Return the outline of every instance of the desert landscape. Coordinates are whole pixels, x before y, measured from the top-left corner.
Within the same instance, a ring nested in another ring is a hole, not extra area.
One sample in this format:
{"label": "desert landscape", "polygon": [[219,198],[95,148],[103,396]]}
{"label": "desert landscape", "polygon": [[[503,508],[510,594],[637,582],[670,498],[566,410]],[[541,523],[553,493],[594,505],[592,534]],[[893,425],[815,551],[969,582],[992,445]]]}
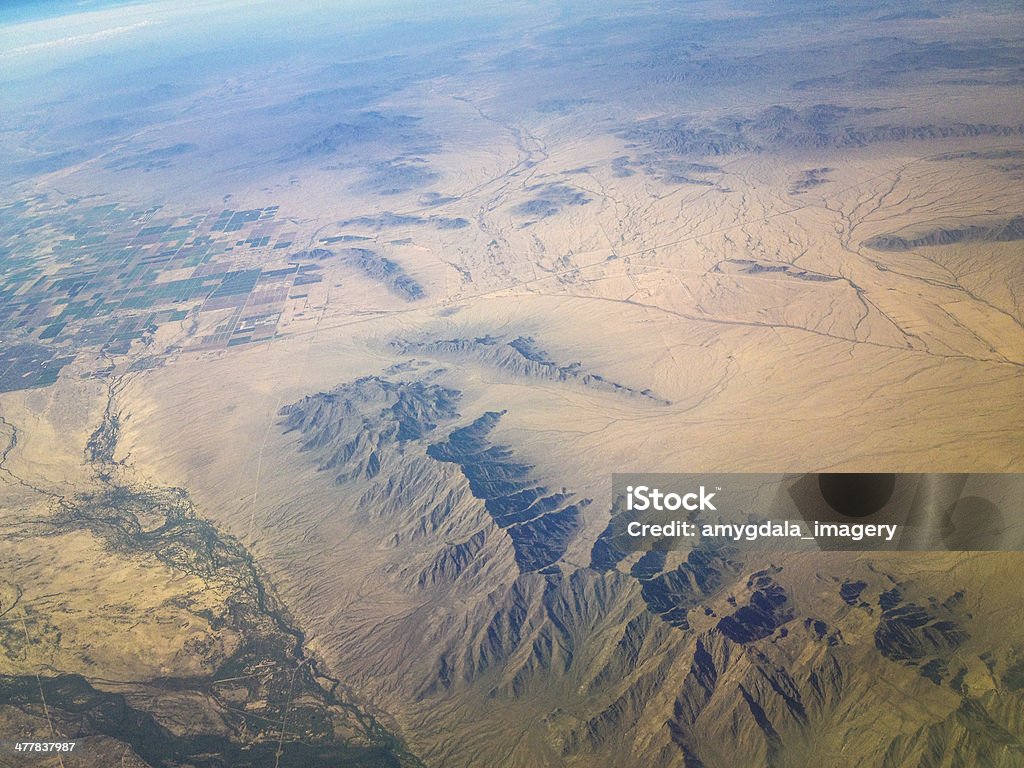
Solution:
{"label": "desert landscape", "polygon": [[460,6],[93,3],[79,9],[23,2],[0,14],[0,151],[0,561],[0,741],[77,741],[62,755],[0,754],[0,765],[125,766],[871,766],[1024,766],[1024,606],[1016,582],[1020,552],[770,552],[726,544],[626,553],[607,547],[614,472],[1024,472],[1024,15],[1018,3],[741,3],[725,2]]}

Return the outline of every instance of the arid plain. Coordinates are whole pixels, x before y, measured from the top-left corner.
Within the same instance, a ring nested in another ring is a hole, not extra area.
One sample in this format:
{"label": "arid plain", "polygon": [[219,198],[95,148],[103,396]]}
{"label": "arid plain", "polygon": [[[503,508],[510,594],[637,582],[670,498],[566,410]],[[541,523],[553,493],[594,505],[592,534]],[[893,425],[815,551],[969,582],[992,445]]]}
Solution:
{"label": "arid plain", "polygon": [[[1020,553],[761,553],[726,547],[617,557],[603,549],[614,472],[763,471],[1021,472],[1024,468],[1024,16],[1015,4],[793,5],[702,3],[682,8],[637,3],[605,11],[476,9],[457,24],[409,10],[410,20],[372,19],[348,47],[343,19],[316,17],[271,37],[261,66],[209,46],[197,74],[147,61],[129,108],[110,111],[101,140],[84,141],[88,99],[4,120],[6,147],[54,144],[54,166],[6,152],[17,190],[5,203],[6,303],[48,287],[70,293],[6,315],[5,370],[56,365],[54,379],[0,389],[3,435],[0,599],[2,732],[78,735],[85,746],[64,765],[156,765],[701,766],[1017,766],[1024,762],[1024,608],[1015,581]],[[185,24],[166,8],[136,34],[182,34]],[[115,696],[133,717],[103,719]],[[84,152],[60,155],[61,131]],[[92,74],[48,74],[50,87]],[[118,247],[94,252],[97,232]]]}

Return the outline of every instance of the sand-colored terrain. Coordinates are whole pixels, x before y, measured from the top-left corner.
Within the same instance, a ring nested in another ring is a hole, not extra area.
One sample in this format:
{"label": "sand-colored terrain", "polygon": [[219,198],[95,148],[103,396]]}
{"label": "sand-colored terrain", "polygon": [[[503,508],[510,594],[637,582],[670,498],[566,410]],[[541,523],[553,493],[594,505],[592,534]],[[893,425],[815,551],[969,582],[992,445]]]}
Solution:
{"label": "sand-colored terrain", "polygon": [[[0,724],[37,733],[72,733],[82,720],[64,700],[118,701],[146,733],[162,733],[158,748],[101,718],[80,765],[100,765],[112,755],[156,766],[172,751],[197,764],[202,735],[256,763],[463,766],[1020,766],[1024,758],[1024,610],[1014,580],[1024,555],[1000,552],[767,552],[739,547],[622,555],[603,549],[615,472],[1024,472],[1024,119],[1019,78],[1021,9],[965,5],[928,16],[858,8],[801,14],[712,3],[680,10],[633,6],[582,18],[465,20],[466,29],[394,28],[409,47],[393,57],[356,37],[349,52],[310,32],[310,58],[281,56],[255,80],[245,58],[216,65],[188,90],[148,93],[115,143],[18,182],[27,192],[5,231],[13,264],[39,256],[32,282],[11,268],[11,300],[39,291],[9,322],[20,343],[0,375],[0,634],[13,704],[0,704]],[[9,372],[44,354],[60,375],[26,384]],[[52,718],[35,700],[33,684],[59,699]],[[111,232],[110,245],[90,249],[95,233]]]}

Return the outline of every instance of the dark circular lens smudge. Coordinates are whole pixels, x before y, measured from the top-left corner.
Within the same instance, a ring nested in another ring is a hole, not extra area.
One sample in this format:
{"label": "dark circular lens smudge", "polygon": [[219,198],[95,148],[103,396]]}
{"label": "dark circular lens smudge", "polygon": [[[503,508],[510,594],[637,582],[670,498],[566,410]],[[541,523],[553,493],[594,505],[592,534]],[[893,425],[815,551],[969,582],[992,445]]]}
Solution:
{"label": "dark circular lens smudge", "polygon": [[896,478],[895,473],[824,473],[819,475],[818,482],[822,496],[833,510],[847,517],[865,517],[878,511],[891,499],[895,488]]}

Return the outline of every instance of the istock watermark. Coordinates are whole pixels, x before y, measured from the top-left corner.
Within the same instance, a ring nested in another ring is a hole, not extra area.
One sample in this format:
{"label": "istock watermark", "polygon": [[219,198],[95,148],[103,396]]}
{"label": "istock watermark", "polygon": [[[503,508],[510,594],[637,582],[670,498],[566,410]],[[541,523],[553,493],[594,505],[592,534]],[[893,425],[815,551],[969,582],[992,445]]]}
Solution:
{"label": "istock watermark", "polygon": [[690,511],[717,510],[712,503],[715,492],[708,493],[703,485],[699,487],[699,491],[680,494],[674,492],[664,493],[657,488],[651,488],[645,485],[626,487],[627,511],[646,511],[650,509],[657,511],[676,511],[683,509]]}
{"label": "istock watermark", "polygon": [[614,474],[612,519],[603,536],[604,544],[623,552],[656,549],[683,549],[701,546],[751,545],[798,550],[851,550],[1024,551],[1024,473],[851,473],[711,474],[682,473],[678,474]]}

